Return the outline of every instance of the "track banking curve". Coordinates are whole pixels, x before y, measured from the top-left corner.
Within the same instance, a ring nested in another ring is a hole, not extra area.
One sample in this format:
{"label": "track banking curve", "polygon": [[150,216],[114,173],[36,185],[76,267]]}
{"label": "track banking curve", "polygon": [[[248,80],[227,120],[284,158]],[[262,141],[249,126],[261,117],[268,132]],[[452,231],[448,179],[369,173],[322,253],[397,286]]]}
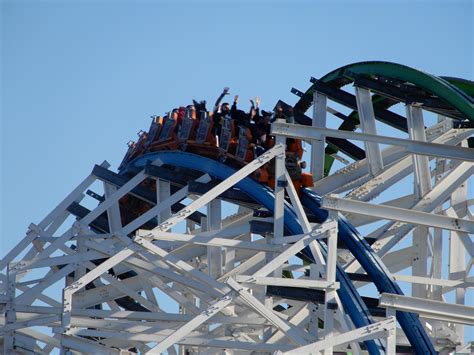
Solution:
{"label": "track banking curve", "polygon": [[[403,292],[395,281],[390,277],[389,271],[367,242],[349,222],[341,215],[338,221],[338,236],[345,244],[373,281],[380,293],[384,292],[403,295]],[[436,352],[430,340],[416,314],[405,312],[397,312],[397,320],[400,324],[413,348],[415,349],[417,354],[435,354]],[[321,222],[325,217],[326,211],[320,209],[320,197],[307,188],[302,191],[302,203],[307,208],[315,215],[321,218]]]}
{"label": "track banking curve", "polygon": [[[377,354],[408,353],[431,354],[468,351],[473,346],[468,334],[472,326],[470,290],[474,251],[464,236],[473,231],[470,220],[472,169],[468,154],[474,150],[474,81],[448,76],[436,76],[396,63],[376,61],[349,64],[314,79],[308,91],[290,90],[300,99],[294,106],[278,99],[274,109],[252,119],[253,111],[215,115],[199,103],[177,108],[161,116],[153,115],[149,131],[140,131],[138,140],[130,142],[117,171],[106,161],[94,168],[41,222],[30,224],[23,238],[0,261],[0,346],[2,353],[141,353],[200,353],[204,352],[267,353],[351,352]],[[307,230],[308,219],[326,228],[313,245],[307,238],[290,247]],[[318,273],[317,260],[328,259],[328,279],[316,281],[301,275]],[[333,194],[335,203],[326,206],[340,212],[337,218],[337,238],[333,238],[336,226],[322,201]],[[265,244],[265,238],[250,238],[251,233],[265,237],[274,230],[288,242]],[[311,144],[310,172],[304,159],[303,135]],[[390,143],[390,135],[377,137],[378,125],[396,135]],[[411,292],[405,296],[396,281],[411,284]],[[382,254],[373,250],[381,243],[388,242]],[[338,281],[337,304],[334,299],[334,278]],[[372,291],[370,297],[358,285],[368,285]],[[332,168],[336,158],[342,164],[336,172]],[[270,124],[277,118],[292,124]],[[361,236],[356,228],[368,229]],[[360,129],[363,134],[346,132]],[[312,115],[305,112],[313,105]]]}
{"label": "track banking curve", "polygon": [[[372,103],[375,110],[384,111],[399,103],[407,104],[414,102],[421,102],[424,109],[453,119],[457,121],[464,121],[474,125],[474,82],[466,79],[433,75],[401,64],[383,61],[364,61],[343,66],[328,73],[317,80],[312,80],[312,84],[305,92],[300,94],[300,98],[294,106],[295,117],[297,121],[313,104],[313,92],[320,91],[329,95],[334,92],[347,95],[341,88],[352,83],[358,86],[370,88],[373,92]],[[354,106],[354,110],[344,119],[338,130],[355,131],[360,123],[358,111]],[[398,130],[408,132],[406,119],[402,116],[396,117],[376,117],[380,120]],[[325,171],[329,172],[334,160],[333,156],[340,148],[329,143],[326,148]],[[309,124],[304,122],[297,122],[301,124]]]}
{"label": "track banking curve", "polygon": [[[427,92],[435,95],[454,108],[458,110],[462,117],[463,117],[474,123],[474,98],[466,92],[466,87],[472,88],[473,83],[468,81],[455,78],[444,77],[438,77],[407,66],[395,63],[380,61],[369,61],[350,64],[334,70],[320,78],[319,81],[333,85],[338,88],[354,82],[354,75],[375,76],[381,76],[409,83]],[[303,97],[294,105],[296,111],[305,112],[312,104],[312,94],[315,90],[315,85],[312,85],[305,93]]]}
{"label": "track banking curve", "polygon": [[[213,177],[224,180],[237,171],[219,162],[193,154],[174,151],[159,151],[135,158],[120,171],[121,174],[133,173],[138,171],[151,161],[158,160],[162,163],[207,173]],[[338,223],[339,227],[339,238],[345,241],[351,251],[367,272],[373,279],[379,291],[402,294],[401,290],[395,282],[390,279],[389,273],[365,241],[347,221],[340,219]],[[371,316],[364,302],[342,267],[337,266],[336,278],[340,285],[338,294],[349,316],[356,327],[362,327],[372,323]],[[436,354],[435,350],[421,324],[414,314],[397,312],[397,318],[413,348],[418,354]],[[237,187],[270,211],[274,209],[274,200],[273,191],[268,187],[261,184],[250,178],[246,177],[234,186]],[[329,213],[319,208],[319,197],[306,188],[303,192],[303,204],[324,222]],[[290,206],[286,204],[284,214],[285,231],[292,234],[301,234],[302,230],[295,213]],[[370,354],[386,353],[384,347],[380,340],[371,340],[365,342]],[[314,259],[308,247],[303,251],[309,259]],[[325,243],[319,242],[324,256],[326,253]]]}

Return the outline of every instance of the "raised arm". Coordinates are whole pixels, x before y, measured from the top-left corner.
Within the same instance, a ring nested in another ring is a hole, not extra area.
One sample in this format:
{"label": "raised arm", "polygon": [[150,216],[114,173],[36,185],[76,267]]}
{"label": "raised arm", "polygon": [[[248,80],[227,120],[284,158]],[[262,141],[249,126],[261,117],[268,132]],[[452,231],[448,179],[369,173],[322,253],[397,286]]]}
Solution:
{"label": "raised arm", "polygon": [[239,95],[235,95],[234,98],[234,100],[230,111],[231,117],[236,117],[235,115],[237,111],[237,105],[239,97]]}
{"label": "raised arm", "polygon": [[229,94],[229,87],[225,87],[220,95],[216,101],[213,112],[217,112],[218,111],[220,103],[224,97],[224,96]]}

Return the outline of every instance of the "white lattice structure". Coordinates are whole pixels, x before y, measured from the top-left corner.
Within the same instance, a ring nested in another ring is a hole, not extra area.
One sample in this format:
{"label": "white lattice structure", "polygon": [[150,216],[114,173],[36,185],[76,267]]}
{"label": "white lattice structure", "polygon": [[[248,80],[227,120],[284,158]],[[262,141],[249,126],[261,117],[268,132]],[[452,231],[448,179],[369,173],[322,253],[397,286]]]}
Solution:
{"label": "white lattice structure", "polygon": [[[117,174],[110,170],[107,161],[93,168],[92,172],[41,221],[30,225],[26,235],[2,260],[0,265],[3,353],[87,353],[110,354],[143,353],[200,354],[306,354],[342,352],[365,353],[370,340],[379,351],[391,354],[414,349],[404,331],[397,326],[395,311],[415,313],[435,349],[443,353],[454,351],[470,353],[474,320],[472,301],[474,242],[473,200],[468,198],[468,189],[473,189],[474,151],[466,145],[468,138],[474,136],[474,128],[454,128],[452,119],[439,114],[437,123],[429,125],[422,115],[433,115],[421,104],[407,103],[406,111],[409,133],[405,138],[378,135],[370,89],[356,85],[355,94],[362,133],[326,128],[327,114],[339,113],[328,105],[332,95],[314,90],[313,128],[278,120],[271,126],[278,144],[244,167],[223,178],[216,171],[203,165],[198,174],[187,174],[184,165],[175,160],[182,170],[173,170],[172,159],[195,159],[187,153],[158,152],[149,156],[146,163],[135,163],[133,174]],[[387,279],[408,284],[409,295],[372,291],[372,325],[357,326],[338,290],[346,285],[338,281],[343,270],[357,291],[376,281],[341,241],[340,221],[342,214],[355,227],[364,229],[364,238],[372,243],[373,256],[370,260],[377,272],[383,270]],[[297,137],[311,143],[312,171],[315,181],[314,192],[322,196],[321,207],[331,212],[323,223],[316,223],[302,193],[294,188],[285,167],[285,137]],[[324,177],[326,140],[328,136],[362,143],[367,157],[349,164]],[[251,191],[233,188],[271,159],[275,159],[276,188]],[[123,224],[124,202],[128,195],[147,203],[148,208]],[[80,203],[93,196],[101,201],[89,211]],[[144,189],[143,181],[154,183],[154,189]],[[407,176],[414,182],[414,188],[406,186]],[[272,205],[267,207],[260,196],[270,199]],[[302,253],[313,258],[301,262]],[[255,209],[270,211],[262,216]]]}

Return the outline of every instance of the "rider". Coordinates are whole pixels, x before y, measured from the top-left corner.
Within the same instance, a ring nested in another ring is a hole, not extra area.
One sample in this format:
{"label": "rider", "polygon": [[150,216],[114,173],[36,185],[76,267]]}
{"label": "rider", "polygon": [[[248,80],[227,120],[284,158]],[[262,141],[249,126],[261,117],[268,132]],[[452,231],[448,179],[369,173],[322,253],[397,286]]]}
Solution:
{"label": "rider", "polygon": [[220,95],[216,101],[213,112],[213,135],[217,135],[220,136],[223,118],[230,113],[230,108],[228,103],[223,103],[221,106],[220,103],[224,97],[224,96],[229,94],[229,87],[225,87]]}

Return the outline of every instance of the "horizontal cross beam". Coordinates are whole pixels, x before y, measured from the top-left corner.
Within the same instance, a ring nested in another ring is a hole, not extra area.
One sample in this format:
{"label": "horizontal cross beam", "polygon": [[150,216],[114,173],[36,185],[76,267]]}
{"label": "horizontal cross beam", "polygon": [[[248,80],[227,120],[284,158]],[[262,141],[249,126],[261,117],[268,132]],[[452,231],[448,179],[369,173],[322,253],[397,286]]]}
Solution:
{"label": "horizontal cross beam", "polygon": [[387,293],[382,293],[379,303],[380,307],[419,314],[421,317],[470,325],[474,325],[474,307],[455,304],[450,304],[445,302],[419,298],[400,295]]}
{"label": "horizontal cross beam", "polygon": [[272,134],[295,138],[311,140],[316,140],[320,139],[321,135],[367,142],[372,142],[403,147],[407,153],[415,154],[442,157],[449,159],[453,159],[474,162],[474,148],[465,148],[405,139],[371,134],[342,131],[335,129],[316,127],[311,127],[286,123],[274,122],[272,125]]}
{"label": "horizontal cross beam", "polygon": [[434,214],[397,207],[378,205],[360,201],[345,199],[330,195],[322,198],[321,207],[327,209],[378,217],[379,218],[393,220],[449,230],[465,232],[470,233],[474,233],[474,221]]}

